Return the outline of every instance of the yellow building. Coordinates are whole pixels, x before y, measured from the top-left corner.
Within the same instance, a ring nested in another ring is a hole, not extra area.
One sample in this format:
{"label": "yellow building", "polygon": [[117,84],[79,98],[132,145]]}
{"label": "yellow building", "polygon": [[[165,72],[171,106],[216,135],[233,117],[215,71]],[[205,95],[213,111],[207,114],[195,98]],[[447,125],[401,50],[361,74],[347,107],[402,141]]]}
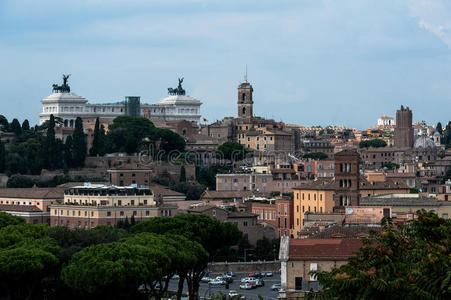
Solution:
{"label": "yellow building", "polygon": [[318,180],[308,184],[297,188],[293,188],[294,196],[293,214],[294,220],[294,231],[298,237],[302,228],[303,228],[305,215],[307,213],[313,213],[317,214],[326,213],[332,213],[334,205],[334,182],[330,180]]}
{"label": "yellow building", "polygon": [[51,226],[56,226],[61,225],[73,228],[92,228],[101,225],[114,225],[120,221],[131,220],[132,216],[137,221],[143,221],[159,215],[159,209],[155,204],[153,192],[147,188],[138,188],[131,186],[109,186],[97,184],[92,185],[78,186],[67,189],[64,193],[64,199],[62,204],[52,205],[49,207],[50,211],[50,218]]}

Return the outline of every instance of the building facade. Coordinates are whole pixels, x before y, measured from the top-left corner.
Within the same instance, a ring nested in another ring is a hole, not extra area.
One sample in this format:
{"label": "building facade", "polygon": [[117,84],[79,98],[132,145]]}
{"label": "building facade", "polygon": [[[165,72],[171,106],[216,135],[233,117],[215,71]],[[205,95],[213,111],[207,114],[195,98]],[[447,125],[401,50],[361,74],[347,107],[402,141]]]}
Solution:
{"label": "building facade", "polygon": [[100,225],[107,225],[114,226],[120,221],[130,220],[133,218],[137,221],[144,221],[159,215],[159,210],[154,200],[154,196],[151,190],[147,188],[138,188],[131,186],[122,187],[97,184],[88,184],[84,186],[77,186],[67,189],[64,193],[64,199],[63,203],[50,206],[50,222],[51,226],[66,226],[70,228],[79,228],[90,229]]}

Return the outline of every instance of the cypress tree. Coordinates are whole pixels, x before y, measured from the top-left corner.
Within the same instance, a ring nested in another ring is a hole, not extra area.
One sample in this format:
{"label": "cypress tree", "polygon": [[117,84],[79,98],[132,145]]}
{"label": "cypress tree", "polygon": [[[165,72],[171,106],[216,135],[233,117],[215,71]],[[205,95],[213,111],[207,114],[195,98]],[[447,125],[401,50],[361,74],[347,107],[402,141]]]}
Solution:
{"label": "cypress tree", "polygon": [[47,127],[46,137],[44,141],[43,148],[43,152],[42,156],[44,157],[44,167],[48,169],[54,169],[56,164],[56,153],[57,149],[54,126],[55,128],[55,120],[53,114],[52,114],[48,123],[48,129]]}
{"label": "cypress tree", "polygon": [[83,129],[83,122],[81,118],[77,116],[75,123],[75,128],[74,132],[72,136],[73,150],[73,159],[74,167],[82,167],[84,166],[85,158],[86,158],[87,146]]}
{"label": "cypress tree", "polygon": [[72,154],[73,148],[72,150],[73,145],[72,140],[72,136],[68,136],[66,139],[65,143],[64,158],[64,166],[67,168],[71,168],[73,165],[73,159]]}
{"label": "cypress tree", "polygon": [[443,130],[441,122],[438,122],[436,127],[436,131],[438,131],[441,135],[443,132]]}
{"label": "cypress tree", "polygon": [[25,119],[22,124],[22,132],[29,131],[30,129],[29,121],[26,119]]}
{"label": "cypress tree", "polygon": [[186,182],[186,172],[185,167],[186,166],[182,165],[180,173],[180,180],[178,181],[182,182]]}
{"label": "cypress tree", "polygon": [[11,131],[14,132],[16,136],[20,136],[22,134],[22,130],[21,126],[19,122],[16,118],[14,118],[10,126]]}
{"label": "cypress tree", "polygon": [[96,156],[99,154],[100,150],[100,145],[99,147],[100,139],[100,134],[99,121],[99,117],[97,117],[96,120],[94,130],[94,136],[92,146],[89,152],[91,156]]}
{"label": "cypress tree", "polygon": [[105,130],[103,123],[100,127],[99,140],[99,154],[103,156],[107,151],[107,145],[106,147],[107,139],[106,135]]}

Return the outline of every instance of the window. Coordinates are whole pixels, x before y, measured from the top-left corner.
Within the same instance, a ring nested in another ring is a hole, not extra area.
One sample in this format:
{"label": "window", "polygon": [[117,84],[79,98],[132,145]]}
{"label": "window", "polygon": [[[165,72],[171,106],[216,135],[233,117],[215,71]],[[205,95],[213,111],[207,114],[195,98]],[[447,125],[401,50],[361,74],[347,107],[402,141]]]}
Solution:
{"label": "window", "polygon": [[244,225],[245,227],[248,226],[248,222],[246,221],[244,221],[243,223],[243,227]]}
{"label": "window", "polygon": [[146,216],[149,216],[150,214],[150,212],[148,211],[146,211]]}
{"label": "window", "polygon": [[[311,263],[310,266],[310,271],[317,271],[317,263]],[[310,275],[310,280],[312,281],[316,281],[316,276],[314,275]]]}
{"label": "window", "polygon": [[144,203],[144,205],[147,205],[147,200],[145,198]]}
{"label": "window", "polygon": [[212,214],[215,218],[216,216],[216,211],[214,208],[212,211]]}
{"label": "window", "polygon": [[121,218],[122,217],[124,216],[124,212],[122,210],[120,213]]}
{"label": "window", "polygon": [[133,204],[134,206],[134,200],[130,200],[132,206]]}

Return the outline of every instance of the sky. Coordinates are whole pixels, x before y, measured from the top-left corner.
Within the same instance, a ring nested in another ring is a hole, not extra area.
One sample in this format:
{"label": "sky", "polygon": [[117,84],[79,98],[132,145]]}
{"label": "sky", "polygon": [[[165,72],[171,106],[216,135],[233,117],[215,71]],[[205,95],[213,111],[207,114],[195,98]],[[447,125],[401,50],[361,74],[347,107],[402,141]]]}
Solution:
{"label": "sky", "polygon": [[0,0],[0,113],[8,118],[29,119],[35,125],[42,107],[40,101],[51,93],[51,84],[60,83],[62,74],[71,74],[69,81],[72,91],[94,103],[119,101],[130,95],[139,95],[144,103],[154,103],[167,96],[167,87],[177,87],[177,77],[184,77],[184,87],[189,95],[202,100],[201,114],[211,122],[236,114],[237,86],[242,81],[247,64],[248,78],[254,89],[254,114],[302,126],[323,125],[343,125],[361,129],[373,126],[381,115],[394,115],[400,105],[409,106],[413,111],[414,121],[425,121],[433,125],[451,120],[451,1],[446,0],[226,0],[30,0]]}

